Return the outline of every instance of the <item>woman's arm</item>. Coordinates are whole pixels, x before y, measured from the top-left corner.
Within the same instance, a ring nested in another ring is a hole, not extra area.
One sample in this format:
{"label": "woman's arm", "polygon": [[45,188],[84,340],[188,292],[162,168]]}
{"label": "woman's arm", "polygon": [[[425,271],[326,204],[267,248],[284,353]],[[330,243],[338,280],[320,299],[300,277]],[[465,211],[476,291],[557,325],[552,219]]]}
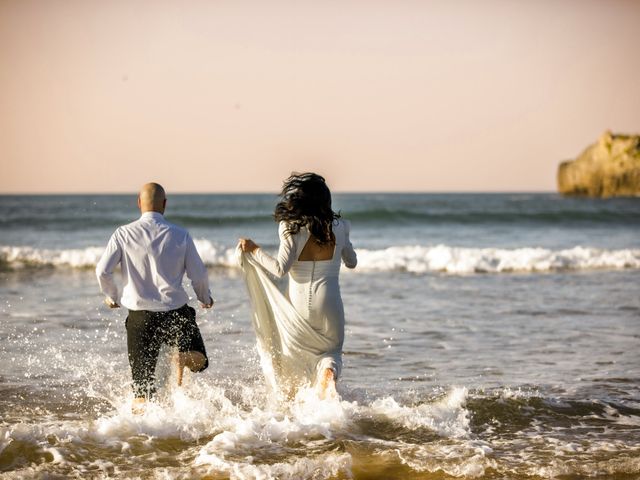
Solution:
{"label": "woman's arm", "polygon": [[342,249],[341,254],[342,259],[346,267],[352,269],[356,267],[357,263],[357,256],[355,251],[352,245],[349,237],[351,225],[349,221],[343,220],[344,226],[345,239],[345,243]]}
{"label": "woman's arm", "polygon": [[245,248],[241,239],[241,246],[243,251],[247,251],[253,255],[254,259],[268,271],[277,277],[281,277],[287,274],[296,259],[297,250],[295,241],[293,235],[286,234],[286,224],[282,221],[279,225],[279,232],[280,243],[278,253],[276,258],[266,253],[258,246],[250,240],[245,240],[244,243],[249,248]]}

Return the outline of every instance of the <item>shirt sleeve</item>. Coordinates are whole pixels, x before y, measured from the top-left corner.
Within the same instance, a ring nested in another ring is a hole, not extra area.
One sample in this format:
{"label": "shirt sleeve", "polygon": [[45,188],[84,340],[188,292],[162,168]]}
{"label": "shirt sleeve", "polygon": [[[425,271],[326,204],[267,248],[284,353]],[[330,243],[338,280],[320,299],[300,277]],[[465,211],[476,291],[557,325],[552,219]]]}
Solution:
{"label": "shirt sleeve", "polygon": [[105,251],[99,261],[96,267],[96,274],[102,293],[106,296],[113,302],[118,303],[118,289],[113,277],[113,273],[117,265],[121,262],[122,254],[121,247],[117,239],[117,232],[111,236]]}
{"label": "shirt sleeve", "polygon": [[212,298],[209,286],[208,273],[206,268],[200,256],[190,235],[187,232],[186,244],[185,267],[187,277],[190,279],[193,289],[199,302],[203,304],[208,304],[211,302]]}
{"label": "shirt sleeve", "polygon": [[341,256],[344,263],[346,267],[352,269],[356,267],[357,263],[357,256],[355,251],[352,245],[349,237],[351,225],[349,221],[343,221],[344,225],[345,243],[342,249]]}
{"label": "shirt sleeve", "polygon": [[294,236],[286,232],[286,222],[280,222],[279,227],[279,232],[280,243],[278,253],[276,258],[266,253],[260,248],[256,249],[252,254],[256,261],[270,273],[278,277],[282,277],[288,273],[296,259],[297,250]]}

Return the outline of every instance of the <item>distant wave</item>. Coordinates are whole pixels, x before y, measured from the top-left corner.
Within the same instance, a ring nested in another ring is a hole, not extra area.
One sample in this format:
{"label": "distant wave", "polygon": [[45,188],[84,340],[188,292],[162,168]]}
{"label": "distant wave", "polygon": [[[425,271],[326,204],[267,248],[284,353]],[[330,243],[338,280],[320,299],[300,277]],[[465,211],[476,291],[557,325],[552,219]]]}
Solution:
{"label": "distant wave", "polygon": [[[38,227],[64,231],[81,229],[96,228],[104,229],[105,227],[118,226],[137,219],[131,216],[88,216],[68,214],[61,214],[53,216],[42,215],[38,216],[34,215],[24,216],[11,215],[0,218],[0,228]],[[274,223],[273,217],[269,214],[239,215],[233,215],[179,214],[167,215],[167,219],[173,223],[187,227],[218,227],[230,225],[239,225],[263,223]]]}
{"label": "distant wave", "polygon": [[362,269],[384,271],[406,271],[414,273],[437,272],[458,273],[546,272],[568,270],[617,269],[640,269],[640,249],[607,250],[577,246],[569,249],[553,250],[532,247],[511,249],[485,248],[467,248],[438,245],[433,247],[417,246],[401,246],[378,250],[358,250],[359,265]]}
{"label": "distant wave", "polygon": [[[397,246],[376,250],[358,249],[359,271],[402,271],[414,273],[441,272],[456,274],[481,273],[540,272],[571,270],[619,269],[640,269],[640,249],[629,249],[609,250],[578,246],[569,249],[555,250],[533,247],[510,249],[488,248],[466,248],[443,245],[431,246]],[[92,247],[77,249],[44,249],[22,246],[0,246],[0,269],[7,270],[25,268],[71,268],[78,269],[95,267],[103,251],[103,247]],[[234,248],[217,245],[207,240],[195,240],[196,246],[206,264],[211,267],[236,268]]]}
{"label": "distant wave", "polygon": [[2,246],[0,249],[0,267],[5,270],[13,268],[36,267],[56,267],[87,268],[94,267],[105,249],[101,247],[89,247],[82,249],[42,249],[25,246]]}
{"label": "distant wave", "polygon": [[[582,209],[560,208],[532,208],[528,210],[508,209],[486,209],[475,211],[469,208],[451,209],[441,209],[388,207],[390,208],[369,208],[344,212],[345,218],[360,225],[388,225],[407,224],[430,225],[493,225],[497,224],[522,225],[640,225],[640,215],[636,209],[622,209],[618,210],[601,208]],[[53,214],[47,212],[40,214],[30,212],[24,215],[9,212],[0,214],[0,228],[44,228],[51,230],[72,231],[78,229],[101,229],[114,227],[135,220],[135,215],[115,212],[103,215],[96,215],[91,212],[69,212],[64,210]],[[219,227],[241,225],[269,224],[274,223],[271,211],[260,212],[256,211],[239,214],[222,215],[215,208],[208,212],[175,212],[167,214],[167,220],[185,227]]]}
{"label": "distant wave", "polygon": [[353,222],[362,223],[407,223],[430,224],[466,224],[471,225],[494,224],[520,224],[524,223],[535,224],[619,224],[640,223],[640,216],[635,212],[624,211],[594,210],[571,210],[567,209],[520,211],[516,210],[498,211],[472,211],[465,209],[446,211],[418,211],[407,209],[387,209],[381,208],[349,212],[347,218]]}
{"label": "distant wave", "polygon": [[[0,246],[0,268],[4,269],[50,267],[62,267],[79,269],[95,267],[104,251],[104,247],[91,247],[76,249],[43,249],[26,246]],[[237,264],[235,260],[235,249],[217,246],[207,240],[196,240],[194,242],[204,262],[209,266],[235,267]]]}

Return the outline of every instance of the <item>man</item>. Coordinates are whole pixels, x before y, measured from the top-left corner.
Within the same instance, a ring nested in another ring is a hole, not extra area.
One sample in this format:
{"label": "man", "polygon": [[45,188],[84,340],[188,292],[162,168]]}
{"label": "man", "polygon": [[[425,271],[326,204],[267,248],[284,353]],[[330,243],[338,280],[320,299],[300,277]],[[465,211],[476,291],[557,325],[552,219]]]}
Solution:
{"label": "man", "polygon": [[[202,337],[195,321],[195,310],[187,305],[188,297],[182,286],[183,276],[186,272],[202,308],[211,308],[213,304],[209,288],[207,271],[188,232],[166,221],[163,215],[167,204],[164,188],[157,183],[148,183],[142,187],[138,197],[138,205],[142,216],[137,220],[116,230],[96,268],[96,272],[101,290],[106,296],[105,303],[111,308],[118,308],[121,304],[129,310],[126,322],[128,354],[133,379],[134,399],[132,410],[136,413],[143,413],[146,400],[154,395],[155,369],[160,347],[164,344],[178,347],[176,359],[178,384],[181,385],[184,366],[196,373],[208,368],[208,361]],[[113,271],[120,263],[125,284],[118,303],[118,290],[113,278]]]}

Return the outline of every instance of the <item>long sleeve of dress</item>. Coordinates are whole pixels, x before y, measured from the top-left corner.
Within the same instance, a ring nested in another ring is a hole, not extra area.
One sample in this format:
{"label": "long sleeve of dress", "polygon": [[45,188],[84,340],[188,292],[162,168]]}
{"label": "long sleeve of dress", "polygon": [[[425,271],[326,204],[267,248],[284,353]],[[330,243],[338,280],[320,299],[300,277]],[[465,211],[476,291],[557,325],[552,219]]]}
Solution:
{"label": "long sleeve of dress", "polygon": [[349,237],[351,225],[349,221],[344,221],[345,243],[341,252],[341,256],[344,263],[346,267],[352,269],[356,267],[357,263],[357,256],[355,251],[352,245]]}
{"label": "long sleeve of dress", "polygon": [[266,253],[260,248],[256,249],[252,254],[257,262],[269,272],[278,277],[282,277],[288,273],[296,259],[297,251],[296,244],[293,235],[286,233],[286,223],[280,221],[279,228],[279,232],[280,244],[276,259]]}
{"label": "long sleeve of dress", "polygon": [[208,272],[200,256],[197,251],[193,241],[190,235],[187,235],[186,244],[185,267],[187,277],[191,280],[192,286],[198,300],[203,304],[209,304],[212,297],[209,289]]}
{"label": "long sleeve of dress", "polygon": [[96,275],[102,292],[113,302],[118,302],[118,289],[113,277],[113,273],[115,268],[121,260],[122,256],[122,252],[116,237],[117,232],[113,234],[108,243],[106,249],[96,267]]}

